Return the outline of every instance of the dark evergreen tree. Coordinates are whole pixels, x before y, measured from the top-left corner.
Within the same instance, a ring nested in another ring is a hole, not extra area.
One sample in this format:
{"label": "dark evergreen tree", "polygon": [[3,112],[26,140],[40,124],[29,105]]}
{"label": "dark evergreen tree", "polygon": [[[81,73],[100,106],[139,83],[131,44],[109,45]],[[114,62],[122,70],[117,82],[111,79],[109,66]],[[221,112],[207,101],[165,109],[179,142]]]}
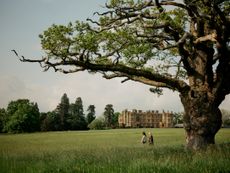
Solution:
{"label": "dark evergreen tree", "polygon": [[112,127],[114,128],[118,127],[118,118],[120,114],[119,112],[115,112],[112,118]]}
{"label": "dark evergreen tree", "polygon": [[89,105],[88,110],[87,108],[88,113],[86,117],[87,124],[89,124],[96,118],[95,113],[95,106],[93,105]]}
{"label": "dark evergreen tree", "polygon": [[69,102],[69,98],[68,98],[66,93],[65,92],[61,98],[61,101],[57,107],[55,112],[57,113],[58,117],[58,125],[57,130],[67,130],[68,128],[68,123],[67,121],[70,115],[69,114],[70,103]]}
{"label": "dark evergreen tree", "polygon": [[70,105],[70,107],[69,111],[70,115],[68,119],[68,123],[70,127],[71,130],[83,130],[87,128],[87,125],[84,115],[83,103],[81,97],[78,97],[75,102],[75,103]]}
{"label": "dark evergreen tree", "polygon": [[82,101],[81,97],[78,97],[75,102],[75,104],[77,112],[76,112],[78,116],[84,116],[83,102]]}
{"label": "dark evergreen tree", "polygon": [[109,128],[107,127],[112,127],[112,119],[114,115],[114,111],[113,106],[112,104],[107,104],[105,108],[104,114],[106,127]]}
{"label": "dark evergreen tree", "polygon": [[74,130],[78,129],[80,119],[78,115],[78,110],[77,106],[73,103],[71,104],[70,105],[69,113],[70,115],[67,121],[69,125],[70,130]]}

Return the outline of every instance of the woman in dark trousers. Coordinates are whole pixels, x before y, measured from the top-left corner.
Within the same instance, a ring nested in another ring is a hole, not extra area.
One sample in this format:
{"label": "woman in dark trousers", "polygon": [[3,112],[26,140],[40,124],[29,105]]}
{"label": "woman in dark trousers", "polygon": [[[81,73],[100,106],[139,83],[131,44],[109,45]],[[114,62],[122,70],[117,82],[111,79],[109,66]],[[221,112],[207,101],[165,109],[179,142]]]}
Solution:
{"label": "woman in dark trousers", "polygon": [[148,141],[149,144],[153,145],[154,143],[153,136],[151,132],[149,132]]}

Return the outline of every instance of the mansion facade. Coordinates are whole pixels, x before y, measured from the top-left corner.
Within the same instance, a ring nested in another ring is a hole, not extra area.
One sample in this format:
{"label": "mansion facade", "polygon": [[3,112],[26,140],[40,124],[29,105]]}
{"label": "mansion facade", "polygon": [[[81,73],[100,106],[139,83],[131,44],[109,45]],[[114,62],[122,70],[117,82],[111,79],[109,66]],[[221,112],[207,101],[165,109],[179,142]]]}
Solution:
{"label": "mansion facade", "polygon": [[173,127],[173,113],[168,112],[164,112],[164,110],[161,114],[159,111],[148,111],[144,112],[140,110],[135,110],[135,109],[131,111],[126,110],[122,111],[118,119],[119,125],[119,127],[138,128],[137,127],[156,128],[160,128],[167,127],[165,128]]}

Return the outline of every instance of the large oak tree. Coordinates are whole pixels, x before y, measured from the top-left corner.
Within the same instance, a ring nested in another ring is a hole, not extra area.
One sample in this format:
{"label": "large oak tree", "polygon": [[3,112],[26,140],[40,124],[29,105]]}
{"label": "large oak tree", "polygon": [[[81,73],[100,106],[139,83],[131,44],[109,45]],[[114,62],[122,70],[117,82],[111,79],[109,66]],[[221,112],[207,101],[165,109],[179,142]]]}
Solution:
{"label": "large oak tree", "polygon": [[123,78],[122,82],[129,80],[137,81],[152,86],[151,91],[160,94],[162,88],[168,88],[179,93],[185,112],[183,120],[186,133],[187,145],[189,148],[198,149],[205,147],[209,144],[215,143],[215,135],[222,125],[221,113],[218,107],[225,98],[230,92],[230,52],[229,48],[230,34],[230,2],[226,0],[186,0],[182,1],[164,0],[112,0],[105,5],[106,9],[104,13],[95,12],[95,18],[89,19],[85,22],[70,23],[66,26],[58,25],[53,25],[42,34],[40,36],[42,46],[47,56],[37,60],[20,57],[21,61],[26,62],[38,62],[45,71],[51,69],[65,73],[73,73],[81,71],[87,71],[91,73],[102,73],[105,78],[108,79],[119,77]]}

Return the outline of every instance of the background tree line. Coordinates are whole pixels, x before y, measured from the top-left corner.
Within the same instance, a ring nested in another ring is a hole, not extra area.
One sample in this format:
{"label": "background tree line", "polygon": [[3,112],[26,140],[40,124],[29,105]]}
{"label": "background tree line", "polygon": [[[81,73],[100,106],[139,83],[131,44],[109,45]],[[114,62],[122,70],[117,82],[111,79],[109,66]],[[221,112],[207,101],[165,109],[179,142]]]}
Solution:
{"label": "background tree line", "polygon": [[89,105],[87,109],[87,114],[84,113],[83,102],[81,97],[77,97],[74,103],[70,103],[69,99],[66,93],[61,97],[60,103],[57,106],[53,111],[45,112],[40,113],[37,103],[30,102],[30,100],[26,99],[19,99],[15,101],[11,101],[8,105],[6,109],[2,108],[0,110],[0,132],[11,133],[36,132],[34,131],[53,131],[76,130],[101,129],[110,128],[114,128],[118,126],[118,117],[119,113],[115,113],[112,104],[106,104],[105,109],[103,116],[96,118],[95,105]]}
{"label": "background tree line", "polygon": [[[106,104],[103,115],[96,117],[95,106],[90,104],[87,109],[87,114],[84,113],[83,104],[81,97],[77,97],[74,103],[70,103],[69,99],[66,93],[61,97],[60,103],[57,106],[53,111],[45,112],[40,112],[37,103],[30,102],[30,100],[26,99],[19,99],[15,101],[11,101],[8,105],[6,109],[0,107],[0,132],[5,133],[21,133],[25,132],[46,131],[53,131],[76,130],[100,129],[117,128],[118,126],[118,122],[119,112],[115,112],[112,104]],[[230,110],[221,110],[223,117],[222,116],[223,126],[228,127],[230,126]],[[174,125],[183,123],[183,112],[173,113],[173,123]]]}

